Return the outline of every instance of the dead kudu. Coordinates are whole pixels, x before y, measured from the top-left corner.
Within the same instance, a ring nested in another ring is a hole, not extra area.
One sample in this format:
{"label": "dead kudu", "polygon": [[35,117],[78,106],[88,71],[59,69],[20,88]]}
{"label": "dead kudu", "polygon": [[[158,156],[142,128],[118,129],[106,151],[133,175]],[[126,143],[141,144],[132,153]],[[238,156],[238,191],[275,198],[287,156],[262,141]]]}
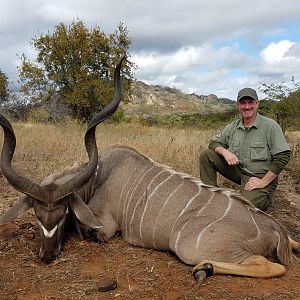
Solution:
{"label": "dead kudu", "polygon": [[[293,241],[286,233],[283,227],[270,216],[254,207],[246,200],[230,191],[204,185],[198,180],[188,175],[177,172],[166,166],[157,163],[133,149],[121,146],[113,147],[97,160],[97,148],[95,140],[95,129],[97,125],[112,114],[117,107],[121,97],[120,84],[120,64],[116,68],[115,83],[115,96],[109,107],[94,117],[89,126],[85,136],[86,148],[89,155],[89,162],[82,167],[75,167],[61,174],[49,176],[39,185],[17,174],[10,165],[15,147],[15,138],[11,126],[3,116],[0,120],[5,136],[1,160],[2,172],[12,186],[26,195],[0,218],[0,223],[6,223],[20,216],[29,208],[33,206],[42,237],[40,256],[45,262],[49,262],[59,254],[65,216],[68,210],[72,210],[80,221],[85,232],[103,242],[113,238],[117,231],[121,232],[124,240],[133,245],[161,250],[171,250],[186,264],[195,265],[194,274],[196,279],[202,280],[207,276],[218,274],[229,274],[262,278],[281,276],[287,271],[283,265],[288,266],[299,261],[292,251],[300,248],[300,243]],[[270,262],[269,257],[276,258],[279,263]]]}
{"label": "dead kudu", "polygon": [[[90,198],[88,195],[93,194],[95,187],[95,181],[99,167],[98,160],[98,151],[95,136],[95,132],[97,125],[112,115],[118,107],[121,97],[121,93],[120,70],[124,56],[116,67],[114,76],[115,92],[113,99],[110,104],[92,119],[85,134],[85,144],[88,155],[89,162],[79,167],[75,167],[65,171],[61,174],[55,174],[45,178],[39,185],[17,173],[11,164],[16,145],[16,139],[12,126],[4,116],[0,114],[0,123],[4,132],[4,140],[1,155],[1,169],[8,182],[17,190],[25,194],[16,204],[7,211],[4,215],[0,216],[0,224],[6,223],[20,216],[27,210],[33,206],[34,211],[40,231],[41,240],[41,244],[39,256],[47,264],[57,257],[60,251],[64,232],[64,226],[68,212],[72,212],[72,215],[77,217],[81,223],[90,228],[99,229],[102,225],[100,221],[95,217],[86,204]],[[80,197],[81,193],[86,197]]]}

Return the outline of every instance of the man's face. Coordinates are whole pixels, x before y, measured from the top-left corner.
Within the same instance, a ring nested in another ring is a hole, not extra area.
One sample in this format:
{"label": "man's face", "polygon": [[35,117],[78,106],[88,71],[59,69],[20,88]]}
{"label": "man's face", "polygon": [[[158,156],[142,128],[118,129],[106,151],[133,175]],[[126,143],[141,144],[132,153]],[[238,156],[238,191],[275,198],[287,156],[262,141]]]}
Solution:
{"label": "man's face", "polygon": [[239,112],[244,119],[254,119],[256,115],[258,107],[259,107],[259,101],[253,99],[249,97],[245,97],[236,103]]}

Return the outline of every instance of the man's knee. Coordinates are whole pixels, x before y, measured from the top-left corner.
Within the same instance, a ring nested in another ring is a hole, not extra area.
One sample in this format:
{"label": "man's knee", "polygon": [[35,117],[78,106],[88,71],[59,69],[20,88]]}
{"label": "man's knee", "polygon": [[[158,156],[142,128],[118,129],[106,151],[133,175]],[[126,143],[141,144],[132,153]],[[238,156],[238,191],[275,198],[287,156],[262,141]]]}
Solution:
{"label": "man's knee", "polygon": [[200,157],[199,158],[200,164],[205,164],[209,163],[215,159],[213,158],[217,156],[217,155],[213,150],[209,149],[207,149],[203,150],[200,154]]}
{"label": "man's knee", "polygon": [[207,149],[202,152],[201,153],[199,157],[200,168],[200,179],[201,179],[203,183],[214,186],[217,186],[217,178],[216,171],[214,165],[214,161],[213,156],[217,154],[216,153],[209,149]]}
{"label": "man's knee", "polygon": [[202,160],[206,160],[208,156],[208,153],[213,150],[207,149],[203,150],[200,154],[200,162]]}
{"label": "man's knee", "polygon": [[273,198],[274,198],[274,194],[276,190],[278,182],[279,181],[275,180],[265,188],[259,189],[255,189],[251,191],[247,191],[244,189],[245,183],[249,180],[249,176],[245,177],[242,177],[242,184],[240,188],[240,193],[253,204],[253,205],[261,210],[265,211],[269,209],[274,207]]}
{"label": "man's knee", "polygon": [[263,193],[259,193],[254,197],[250,198],[250,199],[248,198],[253,205],[263,211],[265,211],[269,208],[270,208],[272,204],[272,200],[270,196],[266,193],[262,192]]}

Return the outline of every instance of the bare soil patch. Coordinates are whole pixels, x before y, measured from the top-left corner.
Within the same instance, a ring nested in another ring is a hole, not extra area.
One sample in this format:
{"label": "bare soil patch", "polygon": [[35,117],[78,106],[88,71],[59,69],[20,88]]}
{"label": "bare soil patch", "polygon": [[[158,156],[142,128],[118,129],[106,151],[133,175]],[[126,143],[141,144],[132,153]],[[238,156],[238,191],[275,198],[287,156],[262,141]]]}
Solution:
{"label": "bare soil patch", "polygon": [[[7,299],[245,299],[249,300],[264,299],[284,300],[289,299],[300,299],[300,265],[292,266],[283,277],[271,279],[258,279],[229,276],[217,276],[209,278],[204,284],[199,285],[192,276],[192,267],[184,264],[175,256],[171,253],[133,247],[124,242],[119,236],[111,240],[106,244],[98,244],[91,241],[80,241],[76,234],[68,234],[61,254],[57,260],[49,265],[44,264],[38,259],[39,237],[33,213],[28,213],[21,218],[9,224],[0,226],[0,299]],[[276,206],[270,213],[285,226],[293,238],[300,240],[300,195],[296,191],[293,178],[287,172],[282,177],[276,196]],[[1,202],[0,213],[4,212],[17,198],[16,193],[0,178],[0,184]],[[101,291],[101,285],[108,282],[117,282],[117,288],[105,292]]]}

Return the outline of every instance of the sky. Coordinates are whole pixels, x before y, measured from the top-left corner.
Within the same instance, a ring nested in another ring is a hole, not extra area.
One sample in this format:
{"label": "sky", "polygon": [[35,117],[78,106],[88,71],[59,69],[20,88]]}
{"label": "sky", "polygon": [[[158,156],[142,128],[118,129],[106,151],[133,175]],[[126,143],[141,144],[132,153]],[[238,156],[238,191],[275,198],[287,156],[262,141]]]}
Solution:
{"label": "sky", "polygon": [[261,99],[266,95],[258,91],[262,83],[269,84],[284,82],[291,85],[292,78],[300,84],[300,0],[153,0],[149,1],[137,0],[18,0],[0,0],[0,69],[7,75],[12,86],[16,86],[18,79],[17,67],[21,64],[20,56],[24,53],[29,59],[34,59],[36,54],[31,44],[32,39],[40,34],[46,34],[55,30],[55,26],[62,22],[67,25],[78,19],[84,22],[87,28],[100,27],[105,34],[111,34],[116,30],[119,23],[124,23],[133,42],[129,50],[131,59],[138,67],[135,73],[135,78],[149,84],[155,84],[176,88],[186,93],[195,93],[199,95],[215,94],[219,97],[236,99],[237,91],[244,87],[251,87],[257,90]]}

